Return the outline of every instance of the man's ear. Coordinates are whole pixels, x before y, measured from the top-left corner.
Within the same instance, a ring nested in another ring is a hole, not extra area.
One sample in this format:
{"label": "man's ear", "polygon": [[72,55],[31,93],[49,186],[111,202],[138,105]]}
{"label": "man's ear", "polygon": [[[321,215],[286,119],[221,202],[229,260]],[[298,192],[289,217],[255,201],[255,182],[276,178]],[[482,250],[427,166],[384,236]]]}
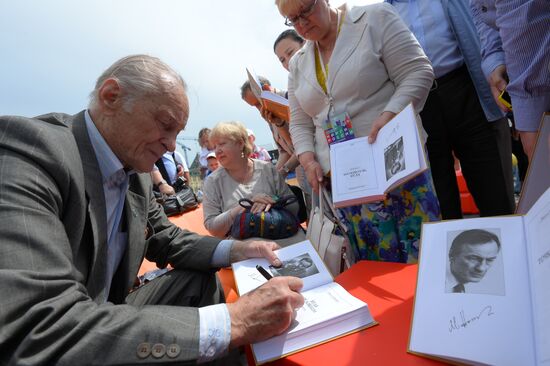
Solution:
{"label": "man's ear", "polygon": [[98,91],[98,101],[102,108],[104,113],[107,113],[115,111],[122,106],[121,90],[120,86],[117,80],[110,78],[105,80],[101,86]]}

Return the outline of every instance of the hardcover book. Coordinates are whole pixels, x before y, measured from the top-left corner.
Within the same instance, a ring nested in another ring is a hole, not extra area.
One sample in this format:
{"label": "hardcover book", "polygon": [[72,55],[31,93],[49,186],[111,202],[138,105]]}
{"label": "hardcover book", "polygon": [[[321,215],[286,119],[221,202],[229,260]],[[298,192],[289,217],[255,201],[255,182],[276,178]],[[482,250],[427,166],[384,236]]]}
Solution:
{"label": "hardcover book", "polygon": [[248,68],[246,70],[250,84],[251,90],[254,95],[262,105],[265,108],[269,111],[275,116],[285,121],[290,121],[290,111],[288,101],[287,99],[277,94],[267,90],[263,90],[260,82],[255,73]]}
{"label": "hardcover book", "polygon": [[387,192],[427,169],[426,159],[416,121],[415,113],[411,103],[406,108],[385,125],[379,132],[376,141],[369,145],[367,137],[360,137],[330,145],[331,178],[333,201],[336,208],[377,201],[384,199]]}
{"label": "hardcover book", "polygon": [[469,364],[512,365],[550,365],[550,288],[548,281],[550,273],[550,188],[538,200],[525,215],[476,218],[423,224],[416,294],[409,343],[409,351],[416,354]]}
{"label": "hardcover book", "polygon": [[334,282],[330,273],[310,242],[307,240],[275,251],[283,263],[282,267],[277,268],[270,266],[267,260],[262,258],[257,258],[245,260],[232,265],[238,291],[241,296],[262,285],[267,281],[257,269],[257,265],[261,266],[273,276],[295,276],[301,278],[304,282],[304,286],[301,292],[305,299],[304,305],[297,311],[295,320],[288,330],[282,334],[252,345],[252,350],[257,364],[262,364],[328,341],[376,324],[371,315],[367,304],[353,296],[338,284]]}

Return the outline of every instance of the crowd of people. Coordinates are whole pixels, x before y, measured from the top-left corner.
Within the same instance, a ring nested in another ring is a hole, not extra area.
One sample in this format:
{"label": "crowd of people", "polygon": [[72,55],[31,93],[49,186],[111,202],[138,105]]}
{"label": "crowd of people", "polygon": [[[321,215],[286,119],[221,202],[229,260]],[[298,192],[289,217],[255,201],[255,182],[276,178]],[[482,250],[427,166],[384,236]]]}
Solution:
{"label": "crowd of people", "polygon": [[[374,142],[380,129],[412,102],[429,158],[430,169],[390,191],[382,201],[334,209],[345,226],[356,259],[416,263],[422,222],[462,218],[455,169],[457,159],[481,216],[512,214],[515,210],[511,158],[511,140],[518,130],[527,158],[532,158],[541,114],[550,110],[548,1],[541,0],[460,0],[451,2],[390,0],[375,5],[332,7],[328,0],[274,0],[288,28],[274,41],[274,53],[288,73],[288,85],[276,88],[260,76],[261,87],[288,99],[291,117],[286,121],[269,112],[255,97],[248,81],[240,87],[243,101],[257,109],[271,131],[279,153],[275,165],[270,155],[255,144],[254,132],[240,122],[222,122],[199,132],[204,224],[211,236],[202,236],[174,225],[166,218],[153,192],[172,196],[190,177],[185,159],[176,151],[176,137],[185,127],[190,113],[186,82],[173,68],[153,56],[133,55],[118,60],[98,77],[88,107],[76,115],[52,114],[33,117],[0,116],[0,200],[2,243],[0,250],[0,278],[5,296],[0,297],[0,364],[78,364],[87,359],[99,364],[132,364],[150,360],[187,363],[240,364],[239,346],[263,340],[286,331],[304,300],[300,292],[303,281],[291,272],[305,272],[311,262],[281,263],[273,250],[303,239],[303,231],[286,240],[243,239],[229,234],[238,217],[247,210],[260,216],[295,191],[284,179],[295,171],[302,198],[309,212],[322,185],[330,193],[330,146],[324,131],[335,117],[344,114],[351,120],[355,136]],[[250,257],[265,257],[278,275],[254,291],[227,305],[215,270]],[[483,261],[487,267],[498,254],[501,242],[490,238],[479,243],[461,237],[450,258],[453,282],[448,292],[464,292],[471,276],[462,252],[478,250],[481,243],[491,250]],[[173,269],[140,287],[133,286],[142,259]],[[285,209],[297,216],[301,203],[292,201]],[[509,91],[513,111],[502,103],[502,92]],[[248,210],[239,203],[243,198],[253,202]]]}

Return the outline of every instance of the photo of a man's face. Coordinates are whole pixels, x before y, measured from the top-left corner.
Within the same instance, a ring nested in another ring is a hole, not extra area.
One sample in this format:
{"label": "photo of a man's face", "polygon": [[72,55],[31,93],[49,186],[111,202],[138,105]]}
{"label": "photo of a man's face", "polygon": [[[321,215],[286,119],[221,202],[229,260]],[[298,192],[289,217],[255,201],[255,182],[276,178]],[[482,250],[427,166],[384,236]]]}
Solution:
{"label": "photo of a man's face", "polygon": [[269,269],[273,276],[292,276],[296,277],[303,278],[319,273],[317,268],[309,254],[307,253],[298,256],[293,258],[282,262],[282,266],[280,267],[269,266]]}
{"label": "photo of a man's face", "polygon": [[483,279],[486,273],[498,256],[499,248],[494,240],[486,243],[471,245],[473,244],[466,244],[455,254],[453,259],[451,262],[451,271],[458,280],[463,283],[472,282],[478,282]]}
{"label": "photo of a man's face", "polygon": [[454,236],[450,243],[448,254],[448,270],[446,282],[446,292],[451,293],[472,293],[499,294],[503,295],[503,275],[501,266],[499,273],[494,273],[492,277],[486,280],[486,277],[498,259],[501,254],[501,241],[496,229],[491,230],[479,229],[473,229],[448,234]]}
{"label": "photo of a man's face", "polygon": [[386,180],[388,180],[396,174],[404,170],[405,170],[404,147],[403,140],[402,136],[395,141],[391,144],[385,148],[384,155],[386,176]]}

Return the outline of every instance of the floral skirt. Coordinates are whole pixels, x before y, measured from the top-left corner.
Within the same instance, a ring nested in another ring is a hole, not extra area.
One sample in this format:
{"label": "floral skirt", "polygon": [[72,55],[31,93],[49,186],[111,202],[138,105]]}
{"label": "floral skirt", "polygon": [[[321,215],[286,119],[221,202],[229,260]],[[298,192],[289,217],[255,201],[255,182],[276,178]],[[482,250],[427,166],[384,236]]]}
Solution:
{"label": "floral skirt", "polygon": [[419,244],[422,222],[437,221],[441,220],[438,200],[435,191],[430,171],[428,170],[391,191],[383,201],[337,209],[340,215],[347,226],[349,239],[352,246],[356,251],[356,260],[363,259],[407,263],[416,263],[418,259]]}

